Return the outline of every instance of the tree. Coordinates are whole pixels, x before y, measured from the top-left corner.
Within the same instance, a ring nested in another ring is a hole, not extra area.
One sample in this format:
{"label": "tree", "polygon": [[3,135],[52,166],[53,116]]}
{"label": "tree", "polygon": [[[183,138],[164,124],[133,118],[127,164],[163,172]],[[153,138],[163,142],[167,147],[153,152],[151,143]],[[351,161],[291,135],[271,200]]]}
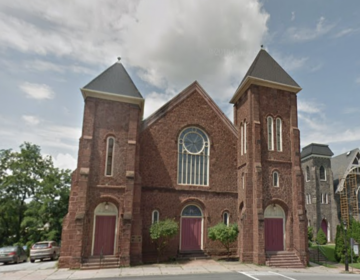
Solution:
{"label": "tree", "polygon": [[238,234],[238,228],[236,223],[232,224],[228,226],[221,222],[220,223],[208,229],[208,235],[210,239],[214,241],[218,241],[226,248],[228,257],[230,256],[230,247],[232,243],[236,241]]}
{"label": "tree", "polygon": [[[344,243],[346,239],[347,247],[347,252],[349,257],[351,254],[350,242],[350,238],[354,238],[354,240],[358,243],[360,243],[360,222],[356,221],[353,217],[350,220],[350,225],[348,228],[347,233],[345,238],[344,234],[345,234],[344,228],[342,224],[337,226],[336,236],[335,241],[335,256],[336,260],[343,263],[345,260],[345,248]],[[354,261],[355,261],[359,258],[356,256],[354,256]]]}
{"label": "tree", "polygon": [[313,241],[313,227],[309,226],[308,229],[308,241],[311,242]]}
{"label": "tree", "polygon": [[[70,170],[60,170],[54,167],[51,156],[42,157],[39,146],[24,142],[20,147],[20,151],[4,150],[0,150],[0,245],[7,245],[17,243],[25,244],[31,241],[32,243],[43,239],[51,238],[57,241],[60,239],[62,218],[64,217],[67,211],[70,181]],[[44,231],[45,225],[49,225],[49,231]]]}
{"label": "tree", "polygon": [[178,232],[179,228],[177,223],[174,220],[168,219],[165,220],[153,223],[150,228],[150,236],[152,240],[155,245],[157,252],[157,261],[158,263],[160,259],[169,243],[169,240],[175,236]]}
{"label": "tree", "polygon": [[316,239],[317,243],[320,245],[325,245],[327,243],[327,239],[325,234],[323,230],[320,228],[317,234]]}

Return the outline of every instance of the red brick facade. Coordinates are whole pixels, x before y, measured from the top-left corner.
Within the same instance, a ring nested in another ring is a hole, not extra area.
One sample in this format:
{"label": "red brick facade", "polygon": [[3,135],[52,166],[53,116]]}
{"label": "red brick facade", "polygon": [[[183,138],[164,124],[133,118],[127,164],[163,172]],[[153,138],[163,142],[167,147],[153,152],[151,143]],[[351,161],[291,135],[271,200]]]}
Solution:
{"label": "red brick facade", "polygon": [[[266,259],[264,221],[265,208],[270,205],[281,207],[285,213],[284,224],[285,250],[295,252],[305,264],[307,260],[307,225],[304,206],[303,181],[300,165],[300,154],[299,131],[297,125],[297,106],[295,93],[252,84],[234,105],[234,126],[226,117],[198,83],[194,82],[188,87],[146,120],[141,120],[142,110],[139,106],[106,98],[86,97],[85,102],[83,129],[79,145],[78,168],[74,171],[68,213],[63,223],[62,244],[59,267],[79,268],[85,259],[93,255],[96,210],[98,206],[110,203],[117,208],[114,253],[122,266],[156,260],[156,251],[148,233],[152,222],[152,211],[159,210],[160,220],[171,218],[181,225],[181,212],[188,205],[196,205],[202,212],[201,250],[211,255],[221,254],[225,251],[218,242],[211,241],[207,236],[207,229],[223,220],[223,214],[226,210],[230,215],[230,223],[238,223],[240,231],[238,241],[233,244],[232,251],[240,256],[240,261],[264,264]],[[178,150],[180,132],[189,127],[200,128],[209,138],[209,183],[203,186],[178,184]],[[267,150],[267,116],[282,118],[283,151],[279,152]],[[107,139],[111,135],[115,140],[112,176],[105,176]],[[181,231],[170,243],[164,258],[176,257],[180,250]],[[247,153],[241,155],[240,125],[246,121]],[[280,174],[279,187],[272,187],[272,174],[275,169]]]}

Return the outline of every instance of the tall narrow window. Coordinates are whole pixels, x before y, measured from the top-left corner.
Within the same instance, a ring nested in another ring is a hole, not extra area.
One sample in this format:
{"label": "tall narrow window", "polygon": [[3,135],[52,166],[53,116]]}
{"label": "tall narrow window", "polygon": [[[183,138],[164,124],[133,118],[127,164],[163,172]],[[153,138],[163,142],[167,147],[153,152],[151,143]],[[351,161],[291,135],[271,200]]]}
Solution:
{"label": "tall narrow window", "polygon": [[244,147],[244,154],[248,153],[247,152],[247,125],[245,121],[244,124],[244,139],[243,143]]}
{"label": "tall narrow window", "polygon": [[329,200],[328,193],[326,193],[325,196],[325,204],[329,204]]}
{"label": "tall narrow window", "polygon": [[242,174],[242,186],[243,190],[245,186],[245,177],[243,172]]}
{"label": "tall narrow window", "polygon": [[310,181],[310,169],[308,165],[306,168],[306,181]]}
{"label": "tall narrow window", "polygon": [[209,164],[210,160],[209,156],[210,152],[210,142],[208,137],[205,132],[198,128],[194,127],[190,127],[185,129],[180,133],[178,141],[178,184],[187,185],[196,185],[209,186]]}
{"label": "tall narrow window", "polygon": [[269,116],[268,118],[267,116],[267,121],[268,143],[268,149],[270,150],[274,150],[274,146],[273,133],[273,118]]}
{"label": "tall narrow window", "polygon": [[241,155],[245,154],[244,153],[244,128],[243,123],[241,123],[240,128],[241,144],[240,151],[241,149]]}
{"label": "tall narrow window", "polygon": [[115,143],[114,137],[108,137],[107,139],[107,143],[106,160],[106,165],[105,170],[106,168],[105,175],[108,176],[112,176],[113,174],[113,168],[114,150],[114,141]]}
{"label": "tall narrow window", "polygon": [[223,215],[223,223],[228,226],[229,224],[229,213],[228,212],[224,212]]}
{"label": "tall narrow window", "polygon": [[273,186],[275,187],[279,187],[279,173],[276,171],[274,171],[273,174]]}
{"label": "tall narrow window", "polygon": [[282,151],[282,120],[279,118],[277,118],[276,121],[276,137],[277,151]]}
{"label": "tall narrow window", "polygon": [[320,176],[320,180],[325,181],[326,181],[326,174],[325,169],[322,165],[319,170]]}
{"label": "tall narrow window", "polygon": [[152,224],[159,222],[159,212],[158,210],[154,210],[152,213]]}

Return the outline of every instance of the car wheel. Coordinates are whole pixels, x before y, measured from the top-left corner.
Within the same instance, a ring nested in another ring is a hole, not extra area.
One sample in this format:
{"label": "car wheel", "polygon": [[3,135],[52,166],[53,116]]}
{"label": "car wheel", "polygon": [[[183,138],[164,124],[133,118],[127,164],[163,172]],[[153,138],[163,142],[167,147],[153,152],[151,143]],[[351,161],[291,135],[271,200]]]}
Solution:
{"label": "car wheel", "polygon": [[54,260],[56,260],[56,256],[57,258],[56,253],[55,251],[51,257],[52,262]]}
{"label": "car wheel", "polygon": [[36,261],[33,259],[30,260],[32,264],[33,263]]}
{"label": "car wheel", "polygon": [[15,261],[14,259],[14,263],[17,264],[19,263],[19,257],[17,257]]}
{"label": "car wheel", "polygon": [[7,262],[2,263],[5,265],[6,265],[9,263]]}

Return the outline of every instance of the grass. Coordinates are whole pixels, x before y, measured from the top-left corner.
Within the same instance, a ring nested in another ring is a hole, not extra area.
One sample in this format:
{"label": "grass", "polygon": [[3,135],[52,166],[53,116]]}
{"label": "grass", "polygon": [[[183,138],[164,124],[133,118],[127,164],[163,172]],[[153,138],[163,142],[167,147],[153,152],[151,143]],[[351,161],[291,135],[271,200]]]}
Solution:
{"label": "grass", "polygon": [[360,263],[355,263],[353,264],[349,264],[351,268],[352,267],[355,268],[360,269]]}
{"label": "grass", "polygon": [[329,244],[331,245],[323,245],[321,246],[321,250],[328,260],[332,262],[337,262],[335,258],[335,245],[333,244]]}

